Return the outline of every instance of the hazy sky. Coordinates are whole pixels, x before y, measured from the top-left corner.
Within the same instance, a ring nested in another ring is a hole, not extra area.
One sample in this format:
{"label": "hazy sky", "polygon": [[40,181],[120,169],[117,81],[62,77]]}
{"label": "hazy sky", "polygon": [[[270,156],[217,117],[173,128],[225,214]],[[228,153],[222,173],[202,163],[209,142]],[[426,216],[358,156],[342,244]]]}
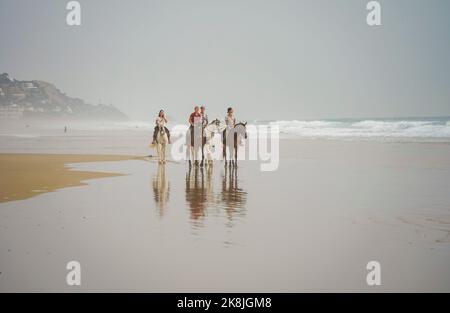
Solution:
{"label": "hazy sky", "polygon": [[49,81],[71,96],[80,97],[91,103],[113,103],[132,118],[142,120],[152,119],[160,108],[165,108],[170,117],[185,120],[195,104],[206,104],[211,117],[223,117],[227,106],[233,106],[239,119],[302,119],[317,118],[450,115],[450,0],[409,0],[381,1],[383,26],[369,27],[366,23],[366,0],[201,0],[160,1],[82,0],[82,27],[66,26],[66,0],[0,0],[0,72],[7,72],[16,79],[37,79]]}

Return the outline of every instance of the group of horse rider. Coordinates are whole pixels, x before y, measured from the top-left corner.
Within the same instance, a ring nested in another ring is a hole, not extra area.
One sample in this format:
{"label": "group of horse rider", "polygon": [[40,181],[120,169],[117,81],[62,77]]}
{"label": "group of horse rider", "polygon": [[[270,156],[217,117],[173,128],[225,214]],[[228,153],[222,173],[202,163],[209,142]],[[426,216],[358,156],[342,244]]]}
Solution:
{"label": "group of horse rider", "polygon": [[[192,135],[194,127],[200,125],[204,128],[209,124],[208,115],[206,114],[206,110],[205,106],[195,106],[193,111],[190,115],[188,121],[191,132]],[[165,114],[164,110],[160,110],[158,116],[155,121],[155,126],[153,136],[153,144],[157,143],[156,142],[157,132],[159,127],[164,127],[168,138],[168,142],[170,145],[170,133],[167,127],[165,125],[169,122]],[[232,107],[227,108],[227,113],[225,117],[225,124],[227,129],[232,129],[236,124],[236,120],[233,114],[234,112]],[[223,141],[225,141],[226,128],[223,132]]]}

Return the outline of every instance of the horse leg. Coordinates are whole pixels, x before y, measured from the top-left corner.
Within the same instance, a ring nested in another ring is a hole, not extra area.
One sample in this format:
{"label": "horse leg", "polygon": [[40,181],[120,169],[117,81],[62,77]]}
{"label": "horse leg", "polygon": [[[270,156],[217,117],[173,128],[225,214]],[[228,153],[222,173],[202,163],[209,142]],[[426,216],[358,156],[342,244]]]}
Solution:
{"label": "horse leg", "polygon": [[[201,151],[202,159],[200,165],[200,167],[203,167],[204,165],[204,145],[202,141],[201,146]],[[203,142],[203,139],[202,140]]]}
{"label": "horse leg", "polygon": [[159,148],[159,144],[160,143],[156,142],[156,151],[158,158],[158,164],[160,161],[160,155]]}
{"label": "horse leg", "polygon": [[237,156],[238,148],[236,143],[235,142],[234,153],[235,167],[237,167]]}
{"label": "horse leg", "polygon": [[233,168],[234,166],[234,147],[230,147],[230,164]]}
{"label": "horse leg", "polygon": [[163,164],[167,163],[166,162],[166,144],[163,144],[162,149]]}
{"label": "horse leg", "polygon": [[197,166],[198,166],[198,148],[194,146],[193,149],[193,153],[194,165]]}
{"label": "horse leg", "polygon": [[224,154],[225,167],[226,165],[227,167],[228,160],[227,153],[229,153],[229,151],[227,151],[227,147],[225,145],[224,151],[225,149]]}
{"label": "horse leg", "polygon": [[160,164],[162,163],[161,148],[161,144],[159,143],[157,143],[157,147],[158,159],[158,163]]}
{"label": "horse leg", "polygon": [[195,165],[195,160],[196,162],[195,157],[195,147],[193,146],[191,146],[191,159],[193,164]]}
{"label": "horse leg", "polygon": [[226,160],[227,162],[226,155],[226,142],[224,142],[223,145],[223,159],[225,163],[226,166]]}
{"label": "horse leg", "polygon": [[191,149],[190,145],[187,145],[186,152],[186,159],[188,160],[189,168],[192,166],[191,157]]}
{"label": "horse leg", "polygon": [[211,143],[210,141],[205,143],[206,153],[205,160],[206,158],[206,164],[208,165],[212,165],[213,161],[212,153],[211,148]]}

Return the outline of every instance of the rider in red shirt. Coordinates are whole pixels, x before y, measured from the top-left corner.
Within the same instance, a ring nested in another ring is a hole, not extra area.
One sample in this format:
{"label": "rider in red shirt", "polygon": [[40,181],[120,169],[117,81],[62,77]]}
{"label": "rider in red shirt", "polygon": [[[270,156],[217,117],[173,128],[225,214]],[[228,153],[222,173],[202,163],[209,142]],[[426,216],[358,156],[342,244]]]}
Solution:
{"label": "rider in red shirt", "polygon": [[196,107],[195,105],[194,112],[190,114],[189,121],[190,127],[193,127],[195,123],[201,122],[201,118],[202,118],[200,111],[200,109],[197,105]]}
{"label": "rider in red shirt", "polygon": [[197,106],[194,107],[194,112],[190,114],[189,120],[190,128],[189,126],[191,137],[191,145],[194,146],[194,126],[201,125],[202,120],[202,116],[200,112],[200,108]]}

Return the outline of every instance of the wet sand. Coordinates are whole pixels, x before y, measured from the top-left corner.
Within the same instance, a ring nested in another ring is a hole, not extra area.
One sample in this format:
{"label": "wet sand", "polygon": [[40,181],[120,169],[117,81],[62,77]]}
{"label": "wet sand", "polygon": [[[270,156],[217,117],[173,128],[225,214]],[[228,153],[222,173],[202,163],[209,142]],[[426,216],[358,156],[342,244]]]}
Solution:
{"label": "wet sand", "polygon": [[134,157],[128,156],[90,155],[61,155],[39,154],[0,154],[0,203],[3,202],[30,198],[45,192],[49,192],[66,187],[85,185],[84,181],[94,179],[116,176],[122,174],[112,173],[106,173],[82,171],[73,171],[68,164],[73,163],[110,161],[128,160]]}
{"label": "wet sand", "polygon": [[[253,292],[350,291],[374,292],[383,291],[450,291],[450,193],[450,144],[394,143],[311,140],[282,140],[280,144],[280,168],[274,172],[260,172],[258,162],[241,162],[237,170],[226,168],[218,161],[212,169],[188,168],[185,163],[171,162],[162,167],[149,158],[116,161],[71,163],[72,171],[123,174],[102,179],[88,181],[88,185],[65,188],[24,200],[0,203],[0,291],[60,291],[69,292],[92,291],[205,292]],[[66,285],[66,263],[73,260],[79,261],[82,268],[82,285],[74,287]],[[367,263],[373,260],[380,261],[382,272],[382,286],[371,287],[366,284]],[[148,155],[151,151],[143,149],[138,155]],[[76,146],[75,141],[65,147],[69,150]],[[14,141],[15,148],[25,147]],[[76,152],[84,152],[84,145]],[[51,146],[40,145],[40,149]]]}

